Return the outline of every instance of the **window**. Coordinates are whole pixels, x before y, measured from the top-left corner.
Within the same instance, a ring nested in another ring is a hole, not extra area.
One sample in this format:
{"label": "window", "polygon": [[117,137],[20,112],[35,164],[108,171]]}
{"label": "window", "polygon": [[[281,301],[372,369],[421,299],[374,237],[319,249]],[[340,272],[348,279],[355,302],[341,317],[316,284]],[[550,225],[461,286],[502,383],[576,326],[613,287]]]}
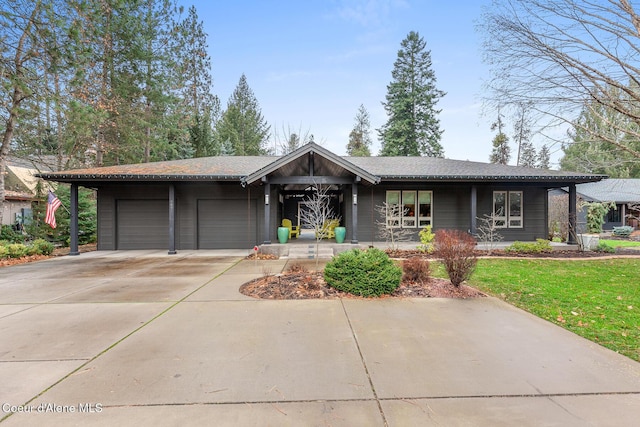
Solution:
{"label": "window", "polygon": [[493,194],[493,211],[495,228],[523,228],[523,191],[495,191]]}
{"label": "window", "polygon": [[418,216],[418,226],[422,228],[432,224],[432,191],[419,191],[418,194]]}
{"label": "window", "polygon": [[400,191],[387,191],[386,199],[387,209],[387,218],[386,216],[387,227],[400,227],[401,223],[400,195]]}
{"label": "window", "polygon": [[402,207],[403,205],[402,214],[402,228],[411,227],[416,227],[416,191],[402,191]]}
{"label": "window", "polygon": [[387,227],[395,227],[410,228],[423,227],[432,224],[432,200],[433,196],[432,191],[423,191],[406,190],[402,191],[387,191],[386,195],[387,211],[386,219]]}

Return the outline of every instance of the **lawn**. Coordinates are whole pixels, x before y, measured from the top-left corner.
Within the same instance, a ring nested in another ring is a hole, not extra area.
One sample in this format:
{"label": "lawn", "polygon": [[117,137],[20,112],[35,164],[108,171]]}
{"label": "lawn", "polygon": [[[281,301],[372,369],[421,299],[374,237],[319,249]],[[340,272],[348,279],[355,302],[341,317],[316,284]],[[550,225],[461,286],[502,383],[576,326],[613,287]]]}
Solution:
{"label": "lawn", "polygon": [[[640,259],[621,259],[575,261],[571,260],[495,259],[481,259],[474,274],[469,282],[470,285],[561,326],[575,333],[640,362]],[[445,277],[441,266],[436,266],[434,276]]]}
{"label": "lawn", "polygon": [[640,249],[640,242],[636,241],[626,240],[616,240],[600,239],[600,242],[602,242],[613,248],[619,247],[622,248]]}

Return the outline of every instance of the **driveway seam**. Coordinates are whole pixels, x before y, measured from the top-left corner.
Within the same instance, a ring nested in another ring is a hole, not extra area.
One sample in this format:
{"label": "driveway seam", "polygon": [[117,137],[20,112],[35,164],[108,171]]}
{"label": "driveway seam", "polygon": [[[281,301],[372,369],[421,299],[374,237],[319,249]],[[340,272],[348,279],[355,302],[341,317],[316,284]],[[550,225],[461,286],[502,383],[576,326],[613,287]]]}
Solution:
{"label": "driveway seam", "polygon": [[342,306],[347,322],[356,346],[360,359],[364,369],[372,391],[375,400],[377,405],[385,427],[388,427],[388,423],[379,398],[374,385],[367,365],[365,360],[358,340],[354,330],[349,316],[345,306],[342,298],[340,298],[340,302]]}
{"label": "driveway seam", "polygon": [[263,400],[241,401],[214,401],[192,402],[176,402],[128,404],[103,405],[103,408],[144,407],[173,406],[183,406],[206,405],[216,406],[235,405],[283,404],[317,403],[322,402],[328,403],[335,402],[370,402],[374,401],[379,402],[404,401],[427,400],[445,400],[468,399],[490,399],[513,398],[538,398],[545,399],[557,397],[578,397],[595,396],[618,395],[640,395],[640,392],[623,392],[601,393],[595,392],[593,393],[568,393],[546,394],[542,395],[538,394],[489,395],[467,396],[437,396],[415,397],[364,398],[324,399],[304,399],[282,400]]}

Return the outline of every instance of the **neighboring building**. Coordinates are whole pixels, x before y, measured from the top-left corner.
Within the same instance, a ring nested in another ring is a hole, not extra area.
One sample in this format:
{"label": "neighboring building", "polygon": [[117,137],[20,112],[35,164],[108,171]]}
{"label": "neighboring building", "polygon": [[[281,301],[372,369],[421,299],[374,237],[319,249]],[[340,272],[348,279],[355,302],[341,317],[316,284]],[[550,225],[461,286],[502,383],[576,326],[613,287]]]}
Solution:
{"label": "neighboring building", "polygon": [[[615,227],[625,225],[629,225],[637,228],[638,224],[640,201],[640,179],[604,179],[603,181],[587,183],[577,185],[576,190],[580,199],[586,202],[613,202],[617,205],[615,210],[610,210],[603,226],[603,230],[611,230]],[[578,221],[586,221],[584,211],[580,217],[580,210],[578,216]]]}
{"label": "neighboring building", "polygon": [[[598,181],[604,176],[425,157],[340,157],[312,142],[285,156],[214,157],[43,173],[39,175],[48,180],[71,184],[72,203],[79,186],[94,188],[98,191],[98,250],[138,249],[169,249],[169,254],[181,249],[251,248],[255,245],[277,241],[277,228],[284,217],[296,222],[313,185],[331,186],[333,205],[347,231],[347,239],[353,243],[377,241],[377,222],[413,230],[417,242],[419,229],[429,224],[435,229],[458,229],[476,233],[477,219],[495,212],[503,239],[527,241],[547,237],[548,189],[568,186],[575,191],[575,184]],[[389,204],[402,204],[403,212],[396,217],[377,218],[376,207],[385,201]]]}
{"label": "neighboring building", "polygon": [[32,159],[25,159],[11,156],[6,160],[5,191],[5,200],[2,207],[3,211],[2,225],[23,225],[29,222],[32,216],[32,203],[38,202],[38,185],[42,184],[42,193],[51,188],[51,184],[45,183],[41,179],[35,176],[40,172],[50,172],[54,170],[55,156],[42,156]]}

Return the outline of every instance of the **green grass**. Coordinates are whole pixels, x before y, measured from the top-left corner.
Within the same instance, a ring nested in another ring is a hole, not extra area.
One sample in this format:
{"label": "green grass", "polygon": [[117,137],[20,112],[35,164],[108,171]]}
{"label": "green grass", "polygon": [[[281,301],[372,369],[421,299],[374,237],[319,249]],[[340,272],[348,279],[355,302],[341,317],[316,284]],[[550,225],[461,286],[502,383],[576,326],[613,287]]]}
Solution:
{"label": "green grass", "polygon": [[[617,259],[581,261],[571,260],[481,259],[469,284],[487,293],[559,325],[577,334],[640,362],[640,259]],[[447,277],[440,264],[432,263],[433,276]]]}
{"label": "green grass", "polygon": [[640,249],[640,242],[636,241],[624,240],[614,240],[600,239],[600,242],[602,242],[613,248],[619,247],[622,248],[636,248]]}

